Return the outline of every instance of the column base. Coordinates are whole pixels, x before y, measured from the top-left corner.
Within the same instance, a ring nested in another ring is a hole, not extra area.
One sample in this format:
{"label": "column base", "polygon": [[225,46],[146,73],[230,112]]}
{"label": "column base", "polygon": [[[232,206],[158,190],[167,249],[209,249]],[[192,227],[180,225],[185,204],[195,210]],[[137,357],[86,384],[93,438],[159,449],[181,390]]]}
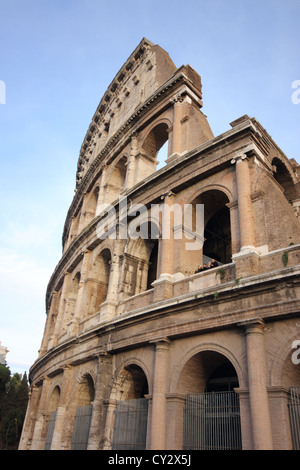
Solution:
{"label": "column base", "polygon": [[167,164],[175,160],[181,156],[183,154],[181,153],[176,152],[172,154],[165,160],[166,165]]}
{"label": "column base", "polygon": [[185,276],[181,273],[170,274],[168,273],[162,273],[159,278],[152,283],[152,285],[154,288],[154,302],[155,302],[169,298],[173,297],[173,284],[177,281],[182,280]]}
{"label": "column base", "polygon": [[259,274],[260,255],[256,248],[251,246],[245,246],[241,248],[240,252],[236,253],[232,255],[232,260],[235,264],[236,276],[237,279],[250,276]]}
{"label": "column base", "polygon": [[100,309],[100,317],[99,319],[101,322],[110,320],[116,316],[116,308],[118,304],[117,302],[109,300],[107,300],[101,304]]}

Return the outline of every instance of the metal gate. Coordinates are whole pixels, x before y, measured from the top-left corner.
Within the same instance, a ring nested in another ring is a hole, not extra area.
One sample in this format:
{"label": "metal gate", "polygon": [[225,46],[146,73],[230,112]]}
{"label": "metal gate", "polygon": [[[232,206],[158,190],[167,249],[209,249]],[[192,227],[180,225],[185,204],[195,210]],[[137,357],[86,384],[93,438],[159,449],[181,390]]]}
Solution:
{"label": "metal gate", "polygon": [[300,450],[300,387],[292,387],[290,390],[290,395],[291,401],[288,406],[289,406],[289,410],[291,426],[292,439],[293,443],[293,450]]}
{"label": "metal gate", "polygon": [[92,404],[88,406],[84,406],[76,408],[76,414],[75,419],[72,439],[71,450],[86,450],[88,445],[88,441],[92,414],[92,408],[93,410]]}
{"label": "metal gate", "polygon": [[47,434],[46,439],[44,450],[50,450],[53,436],[55,423],[57,411],[53,411],[50,415],[48,426]]}
{"label": "metal gate", "polygon": [[235,392],[210,392],[201,394],[187,395],[184,411],[184,436],[183,445],[185,450],[238,450],[242,448],[241,439],[240,413],[239,398]]}
{"label": "metal gate", "polygon": [[115,450],[144,450],[146,447],[147,421],[148,409],[148,401],[144,398],[137,399],[118,401],[115,413],[115,419],[113,436],[112,449]]}

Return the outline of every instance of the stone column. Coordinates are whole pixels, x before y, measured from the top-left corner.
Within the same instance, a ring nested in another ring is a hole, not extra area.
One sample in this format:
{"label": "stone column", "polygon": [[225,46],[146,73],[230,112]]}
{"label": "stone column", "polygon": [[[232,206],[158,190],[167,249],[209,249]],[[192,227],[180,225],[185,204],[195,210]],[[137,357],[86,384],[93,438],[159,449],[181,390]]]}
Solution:
{"label": "stone column", "polygon": [[110,318],[114,316],[116,312],[116,307],[118,303],[118,292],[120,276],[120,257],[122,253],[123,240],[115,239],[114,251],[112,254],[111,264],[110,268],[109,281],[107,292],[106,300],[101,305],[101,309],[100,316],[101,320],[105,320]]}
{"label": "stone column", "polygon": [[67,299],[67,293],[70,285],[70,281],[71,275],[69,272],[65,272],[61,295],[58,309],[58,313],[56,319],[56,321],[53,334],[50,338],[49,342],[48,349],[50,349],[56,345],[57,343],[58,338],[61,333],[62,328],[64,319],[65,312]]}
{"label": "stone column", "polygon": [[137,133],[133,133],[131,137],[131,147],[129,159],[127,169],[126,182],[126,186],[127,188],[131,188],[135,183],[136,158],[138,154],[138,135]]}
{"label": "stone column", "polygon": [[162,338],[154,341],[155,347],[154,373],[153,380],[152,403],[150,439],[150,448],[153,450],[165,450],[166,428],[166,394],[168,371],[168,357],[170,340],[166,338]]}
{"label": "stone column", "polygon": [[111,448],[113,435],[114,421],[114,417],[115,411],[117,404],[117,400],[113,399],[108,399],[110,400],[104,400],[104,404],[106,407],[106,416],[104,432],[103,439],[103,450],[110,450]]}
{"label": "stone column", "polygon": [[245,329],[247,353],[248,379],[252,433],[254,450],[273,450],[271,423],[270,417],[268,393],[267,392],[265,355],[264,342],[264,322],[259,320],[247,323],[245,323]]}
{"label": "stone column", "polygon": [[59,405],[56,412],[55,424],[54,428],[53,437],[51,444],[51,450],[62,450],[62,438],[64,431],[64,423],[66,411],[66,405]]}
{"label": "stone column", "polygon": [[111,374],[111,356],[106,352],[104,351],[99,353],[98,358],[98,367],[97,378],[95,386],[95,396],[93,404],[93,412],[91,422],[89,435],[88,450],[97,450],[102,449],[104,444],[105,414],[104,400],[108,397],[109,389],[108,385]]}
{"label": "stone column", "polygon": [[39,351],[39,357],[40,357],[47,351],[48,347],[48,343],[50,338],[54,332],[55,324],[55,320],[57,320],[57,313],[55,316],[55,310],[57,310],[57,304],[58,292],[54,291],[53,291],[50,309],[47,315],[46,323],[40,350]]}
{"label": "stone column", "polygon": [[236,177],[238,197],[238,210],[239,216],[240,238],[240,251],[245,251],[253,250],[255,243],[253,219],[251,196],[251,186],[250,173],[248,163],[248,157],[244,154],[236,156],[231,162],[236,165]]}
{"label": "stone column", "polygon": [[181,153],[181,130],[182,108],[182,104],[184,100],[184,98],[180,95],[175,96],[172,101],[173,103],[173,122],[172,141],[172,145],[171,156],[168,158],[172,158],[173,156],[180,155]]}
{"label": "stone column", "polygon": [[157,265],[158,265],[158,278],[152,284],[154,288],[154,301],[158,301],[172,296],[173,290],[173,276],[174,236],[174,214],[170,209],[172,205],[173,197],[173,193],[165,195],[163,203],[160,207],[160,214],[156,215],[161,217],[161,225],[162,229],[160,234]]}
{"label": "stone column", "polygon": [[61,392],[59,403],[57,410],[54,429],[53,436],[51,444],[51,450],[61,450],[66,449],[69,444],[69,437],[66,431],[68,427],[68,422],[71,418],[67,412],[67,405],[69,398],[72,381],[72,377],[74,369],[71,365],[65,365],[63,373],[63,386]]}
{"label": "stone column", "polygon": [[90,262],[91,256],[91,252],[88,250],[86,250],[83,255],[83,259],[80,276],[80,280],[77,295],[75,311],[74,316],[71,322],[70,334],[72,335],[78,333],[80,321],[84,318],[84,295],[87,284],[87,279],[89,271]]}
{"label": "stone column", "polygon": [[102,209],[101,205],[104,204],[105,200],[105,191],[107,176],[107,167],[105,164],[102,169],[101,182],[99,192],[97,205],[96,212],[96,216],[98,216],[102,210]]}
{"label": "stone column", "polygon": [[173,204],[174,198],[172,193],[165,196],[162,206],[162,229],[160,241],[159,252],[159,277],[168,277],[173,274],[173,252],[174,222],[173,217],[174,215],[170,209]]}
{"label": "stone column", "polygon": [[33,450],[41,450],[43,445],[45,441],[45,436],[43,436],[43,429],[45,425],[47,408],[47,401],[49,393],[50,383],[51,383],[49,377],[45,376],[47,377],[43,377],[43,382],[41,394],[38,409],[36,415],[35,424],[33,433],[31,446],[30,449]]}
{"label": "stone column", "polygon": [[35,412],[35,408],[38,399],[39,389],[37,386],[32,386],[32,387],[29,393],[29,399],[25,417],[21,436],[18,450],[25,450],[30,448],[30,443],[33,431],[34,431],[34,425],[36,421],[36,416],[34,416]]}
{"label": "stone column", "polygon": [[82,231],[86,224],[86,209],[87,205],[88,193],[84,193],[83,198],[82,208],[81,209],[79,222],[78,231],[78,235]]}

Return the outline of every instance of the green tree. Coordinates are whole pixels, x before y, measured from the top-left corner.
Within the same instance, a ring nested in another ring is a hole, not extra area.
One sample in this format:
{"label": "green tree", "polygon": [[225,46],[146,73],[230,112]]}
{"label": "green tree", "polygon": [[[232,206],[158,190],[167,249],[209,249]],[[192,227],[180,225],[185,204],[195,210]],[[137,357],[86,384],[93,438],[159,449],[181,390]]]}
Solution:
{"label": "green tree", "polygon": [[29,388],[26,371],[23,376],[17,373],[12,376],[8,367],[0,364],[0,448],[5,449],[17,449],[23,426],[28,400]]}

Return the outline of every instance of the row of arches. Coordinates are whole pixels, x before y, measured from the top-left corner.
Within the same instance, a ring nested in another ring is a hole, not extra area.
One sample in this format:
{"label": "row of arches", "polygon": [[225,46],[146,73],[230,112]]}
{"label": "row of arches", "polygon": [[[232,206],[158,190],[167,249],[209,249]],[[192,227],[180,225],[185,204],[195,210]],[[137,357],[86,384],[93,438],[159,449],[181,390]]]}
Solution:
{"label": "row of arches", "polygon": [[[77,314],[79,322],[100,311],[100,307],[107,299],[109,291],[113,290],[114,300],[123,300],[153,288],[153,282],[158,279],[161,271],[161,253],[163,240],[161,238],[161,227],[159,221],[146,219],[136,230],[141,236],[125,240],[121,252],[115,253],[116,247],[112,240],[106,240],[81,258],[80,262],[72,271],[67,273],[52,298],[50,314],[53,318],[47,337],[52,337],[56,327],[56,337],[61,337],[68,332],[68,326]],[[184,252],[177,246],[179,265],[177,269],[187,275],[193,274],[199,265],[212,259],[216,260],[219,265],[230,263],[232,254],[231,220],[228,196],[219,189],[207,190],[193,200],[193,207],[199,204],[205,206],[204,219],[204,242],[203,249],[196,252]],[[186,240],[178,240],[182,247]]]}
{"label": "row of arches", "polygon": [[[125,300],[135,295],[153,289],[153,284],[159,277],[163,269],[161,263],[162,253],[164,241],[161,237],[161,226],[159,220],[147,220],[135,229],[141,233],[141,237],[136,237],[125,239],[121,249],[116,253],[116,245],[113,240],[105,240],[79,258],[79,263],[65,274],[57,284],[57,288],[52,293],[49,312],[40,354],[51,348],[66,337],[72,336],[76,332],[72,328],[72,323],[79,323],[101,311],[101,306],[108,301],[110,291],[114,302]],[[174,249],[176,253],[177,270],[187,276],[192,275],[198,267],[212,259],[216,260],[219,265],[230,263],[233,250],[231,231],[232,220],[230,211],[228,207],[229,197],[219,189],[212,189],[199,194],[193,201],[193,208],[198,204],[204,205],[204,244],[202,250],[186,252],[184,248],[185,239],[176,241],[177,245]]]}
{"label": "row of arches", "polygon": [[115,201],[126,190],[164,165],[169,153],[168,142],[168,135],[170,123],[162,122],[155,125],[141,142],[135,134],[132,140],[131,147],[128,151],[124,151],[119,157],[110,159],[101,170],[100,175],[96,177],[90,185],[85,194],[81,203],[74,212],[68,235],[68,239],[65,248],[67,248],[76,237],[97,215],[97,207],[102,204],[109,204]]}
{"label": "row of arches", "polygon": [[[164,379],[167,383],[173,383],[171,394],[166,389],[164,397],[166,404],[164,412],[168,423],[166,441],[167,448],[193,450],[234,450],[252,447],[251,428],[251,406],[255,406],[248,398],[247,371],[244,365],[230,352],[219,346],[211,349],[197,346],[198,351],[190,352],[183,363],[179,362],[175,375],[176,383],[169,376]],[[59,431],[57,423],[61,407],[68,410],[63,417],[68,423],[65,429],[64,447],[74,449],[101,448],[118,450],[142,450],[151,447],[151,428],[153,424],[154,402],[156,398],[154,391],[154,371],[137,355],[135,359],[129,357],[119,365],[108,384],[100,391],[98,381],[103,382],[100,369],[99,378],[90,372],[80,374],[66,405],[63,396],[63,388],[68,386],[66,382],[61,382],[50,391],[45,416],[49,417],[45,425],[44,434],[46,438],[45,448],[53,447],[54,430]],[[275,438],[274,445],[280,447],[280,439],[284,439],[284,446],[291,448],[293,430],[290,423],[289,411],[291,396],[286,391],[299,388],[300,382],[299,370],[291,363],[290,358],[286,357],[281,366],[274,391],[270,390],[269,401]]]}
{"label": "row of arches", "polygon": [[[149,444],[149,428],[151,420],[151,405],[149,401],[152,385],[143,368],[138,364],[133,362],[123,367],[116,377],[111,392],[110,400],[115,399],[112,416],[110,416],[111,409],[107,408],[106,422],[110,422],[111,429],[107,437],[103,436],[103,429],[98,431],[98,438],[103,438],[107,448],[118,449],[145,449]],[[230,361],[222,354],[211,351],[206,351],[192,356],[184,366],[179,378],[178,391],[184,394],[185,398],[181,407],[181,413],[186,413],[182,407],[188,407],[190,394],[206,393],[206,399],[212,394],[223,392],[235,393],[233,388],[239,386],[239,381],[235,369]],[[89,372],[80,376],[72,396],[72,404],[68,405],[69,411],[68,415],[73,414],[66,428],[70,450],[83,450],[88,448],[93,411],[95,407],[95,381]],[[53,445],[62,397],[62,390],[60,385],[56,385],[50,394],[45,415],[49,418],[46,423],[44,449],[49,450]],[[188,423],[179,426],[177,433],[182,434],[182,443],[194,440],[194,431]],[[239,433],[238,445],[241,446],[240,435],[240,423],[238,419]],[[193,385],[188,378],[193,373]],[[212,441],[211,445],[217,444]]]}

